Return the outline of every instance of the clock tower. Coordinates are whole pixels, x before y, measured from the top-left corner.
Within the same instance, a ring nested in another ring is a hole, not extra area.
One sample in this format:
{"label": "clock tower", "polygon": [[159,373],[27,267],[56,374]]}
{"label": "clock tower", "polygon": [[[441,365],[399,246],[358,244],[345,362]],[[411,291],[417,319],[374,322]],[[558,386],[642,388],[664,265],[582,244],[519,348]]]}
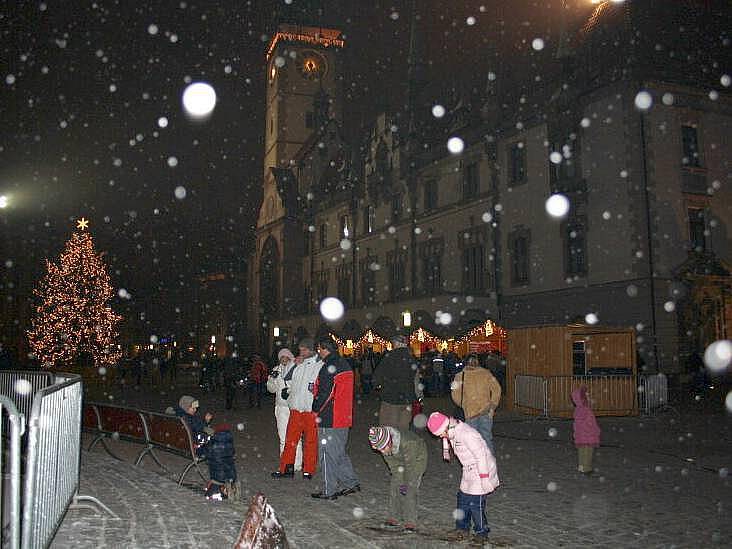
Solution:
{"label": "clock tower", "polygon": [[329,99],[329,116],[340,121],[341,113],[339,86],[338,50],[344,46],[340,31],[331,29],[291,25],[281,25],[269,44],[266,56],[267,70],[265,149],[264,175],[266,179],[271,168],[288,168],[297,153],[310,136],[318,130],[317,124],[316,99],[324,93]]}
{"label": "clock tower", "polygon": [[263,197],[257,221],[255,250],[250,275],[250,326],[257,326],[257,338],[260,350],[270,350],[276,319],[292,317],[300,311],[304,298],[299,289],[302,278],[302,258],[304,251],[303,227],[294,164],[299,151],[321,131],[321,126],[329,117],[341,121],[339,51],[345,46],[340,31],[328,28],[281,24],[269,43],[266,54],[266,105],[263,178]]}

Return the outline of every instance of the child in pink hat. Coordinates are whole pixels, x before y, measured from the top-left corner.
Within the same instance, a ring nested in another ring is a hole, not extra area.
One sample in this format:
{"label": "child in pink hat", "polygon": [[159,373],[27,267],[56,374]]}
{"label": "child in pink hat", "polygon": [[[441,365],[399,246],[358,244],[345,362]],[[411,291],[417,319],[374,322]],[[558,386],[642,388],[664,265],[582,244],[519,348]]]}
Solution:
{"label": "child in pink hat", "polygon": [[499,485],[496,462],[494,457],[479,432],[465,423],[439,412],[433,412],[428,419],[427,426],[431,433],[443,439],[443,457],[449,461],[450,447],[463,466],[462,476],[457,498],[457,508],[456,529],[469,533],[472,521],[477,536],[487,537],[490,531],[486,520],[485,511],[487,495],[495,490]]}

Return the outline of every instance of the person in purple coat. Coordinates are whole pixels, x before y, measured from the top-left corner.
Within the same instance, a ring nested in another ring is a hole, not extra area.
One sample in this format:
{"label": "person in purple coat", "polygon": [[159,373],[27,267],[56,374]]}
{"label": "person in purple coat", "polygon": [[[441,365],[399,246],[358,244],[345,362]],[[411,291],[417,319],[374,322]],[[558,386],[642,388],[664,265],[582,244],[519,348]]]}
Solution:
{"label": "person in purple coat", "polygon": [[587,474],[592,473],[593,469],[592,465],[594,448],[599,447],[601,431],[591,407],[587,394],[587,387],[583,385],[573,390],[571,394],[571,397],[575,406],[573,426],[575,445],[578,451],[578,471]]}

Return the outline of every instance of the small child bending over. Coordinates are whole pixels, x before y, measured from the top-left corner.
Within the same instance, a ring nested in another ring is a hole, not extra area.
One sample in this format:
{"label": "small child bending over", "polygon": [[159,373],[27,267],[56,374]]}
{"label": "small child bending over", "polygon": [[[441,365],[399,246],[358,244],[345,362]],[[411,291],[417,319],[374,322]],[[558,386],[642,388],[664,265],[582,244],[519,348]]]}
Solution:
{"label": "small child bending over", "polygon": [[443,457],[449,461],[450,447],[462,465],[462,476],[459,490],[457,494],[457,507],[459,515],[456,521],[456,528],[468,533],[473,522],[476,536],[487,537],[490,531],[485,514],[487,495],[495,490],[499,485],[496,462],[485,441],[478,431],[467,424],[438,412],[430,414],[427,425],[429,430],[435,435],[443,439]]}

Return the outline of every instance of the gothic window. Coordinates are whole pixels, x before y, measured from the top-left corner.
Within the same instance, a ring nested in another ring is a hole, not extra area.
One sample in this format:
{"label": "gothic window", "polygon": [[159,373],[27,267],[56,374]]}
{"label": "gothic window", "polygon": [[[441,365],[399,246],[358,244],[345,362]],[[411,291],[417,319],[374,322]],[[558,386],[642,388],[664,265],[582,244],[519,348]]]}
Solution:
{"label": "gothic window", "polygon": [[344,238],[350,238],[350,228],[349,219],[348,215],[342,215],[340,219],[340,223],[341,237]]}
{"label": "gothic window", "polygon": [[477,196],[479,192],[479,172],[477,163],[474,162],[467,165],[464,169],[463,177],[462,196],[464,200],[473,198]]}
{"label": "gothic window", "polygon": [[566,154],[566,151],[562,148],[566,146],[557,147],[556,145],[552,145],[549,149],[561,155],[560,162],[556,163],[550,159],[548,160],[549,164],[550,182],[554,188],[554,185],[559,182],[574,179],[576,175],[576,169],[574,159],[571,155]]}
{"label": "gothic window", "polygon": [[263,312],[264,317],[269,319],[276,318],[279,314],[279,279],[280,263],[278,247],[274,238],[270,236],[265,242],[262,248],[259,267],[260,275],[260,307]]}
{"label": "gothic window", "polygon": [[364,216],[364,234],[370,234],[374,231],[375,227],[375,220],[376,216],[375,207],[371,205],[368,205]]}
{"label": "gothic window", "polygon": [[463,275],[463,290],[473,292],[480,293],[485,291],[485,274],[486,270],[485,265],[485,249],[483,245],[471,245],[464,248],[462,253]]}
{"label": "gothic window", "polygon": [[691,249],[698,252],[702,252],[706,250],[705,231],[705,213],[703,208],[688,208],[687,210],[689,231],[689,240]]}
{"label": "gothic window", "polygon": [[322,249],[326,247],[327,245],[327,224],[323,222],[320,226],[320,248]]}
{"label": "gothic window", "polygon": [[424,185],[424,211],[429,212],[437,209],[438,205],[438,185],[436,180],[427,180]]}
{"label": "gothic window", "polygon": [[404,295],[405,291],[405,273],[406,253],[401,250],[395,250],[387,253],[387,261],[389,273],[389,297],[391,301],[396,301]]}
{"label": "gothic window", "polygon": [[366,255],[368,256],[361,261],[361,300],[364,305],[369,305],[375,303],[375,287],[376,281],[375,272],[373,266],[376,265],[378,260],[376,256]]}
{"label": "gothic window", "polygon": [[328,291],[329,271],[323,267],[325,266],[321,261],[321,270],[315,274],[316,282],[316,300],[318,304],[326,297],[328,296]]}
{"label": "gothic window", "polygon": [[439,294],[442,290],[442,259],[444,248],[443,238],[434,238],[420,244],[420,254],[422,261],[422,289],[426,295],[431,295]]}
{"label": "gothic window", "polygon": [[526,182],[526,153],[524,144],[520,142],[511,145],[508,152],[509,162],[509,182],[513,184],[518,184]]}
{"label": "gothic window", "polygon": [[392,197],[391,205],[392,213],[392,222],[395,223],[399,221],[401,217],[402,213],[402,194],[397,194]]}
{"label": "gothic window", "polygon": [[336,268],[337,284],[337,295],[344,305],[348,307],[352,304],[351,293],[352,287],[353,273],[351,263],[347,263]]}
{"label": "gothic window", "polygon": [[698,129],[694,126],[688,125],[684,125],[681,127],[683,155],[682,162],[684,166],[695,167],[701,167],[701,162],[698,138]]}
{"label": "gothic window", "polygon": [[565,244],[566,276],[587,276],[586,240],[586,230],[584,224],[579,222],[568,223],[566,227]]}
{"label": "gothic window", "polygon": [[310,252],[310,231],[306,229],[303,234],[303,254],[307,256]]}
{"label": "gothic window", "polygon": [[523,228],[516,228],[509,236],[509,248],[511,263],[511,281],[512,285],[525,285],[529,283],[529,260],[530,238],[530,230]]}

